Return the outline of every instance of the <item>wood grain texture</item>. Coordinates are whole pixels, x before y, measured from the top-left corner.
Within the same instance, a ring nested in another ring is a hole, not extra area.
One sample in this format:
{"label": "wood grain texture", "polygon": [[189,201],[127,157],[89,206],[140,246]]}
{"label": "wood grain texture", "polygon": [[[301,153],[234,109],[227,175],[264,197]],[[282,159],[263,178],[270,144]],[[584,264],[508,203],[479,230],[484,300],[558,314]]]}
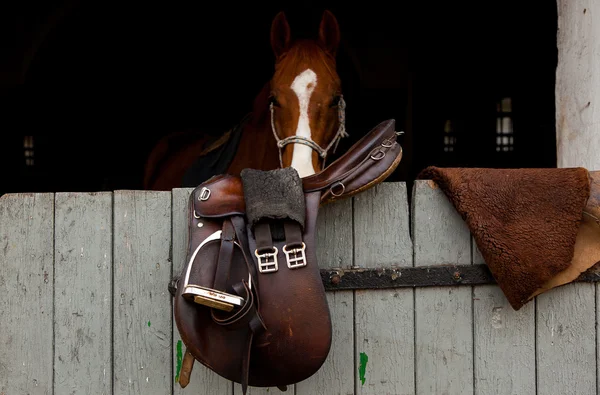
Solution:
{"label": "wood grain texture", "polygon": [[476,395],[536,395],[535,368],[535,306],[533,302],[524,306],[518,311],[514,311],[499,287],[495,285],[474,286],[474,355],[475,379],[474,383]]}
{"label": "wood grain texture", "polygon": [[537,326],[536,335],[537,343],[538,395],[544,395],[558,394],[565,395],[596,394],[596,334],[595,299],[594,284],[570,284],[550,291],[537,297]]}
{"label": "wood grain texture", "polygon": [[[232,383],[218,375],[197,361],[194,364],[189,384],[186,388],[182,388],[175,379],[178,375],[178,345],[181,341],[181,337],[173,320],[173,368],[172,377],[174,384],[174,395],[195,394],[232,395]],[[189,197],[194,188],[178,188],[172,190],[172,218],[173,276],[179,276],[185,263],[188,246],[188,209]],[[182,356],[185,354],[185,345],[181,344]]]}
{"label": "wood grain texture", "polygon": [[409,228],[410,224],[406,186],[404,182],[391,182],[380,184],[354,197],[354,215],[355,261],[358,266],[371,268],[397,266],[401,267],[412,266],[413,247]]}
{"label": "wood grain texture", "polygon": [[114,196],[114,368],[114,394],[168,394],[172,392],[172,319],[171,296],[167,289],[172,272],[170,252],[171,232],[171,193],[150,191],[115,191]]}
{"label": "wood grain texture", "polygon": [[[346,395],[354,392],[354,296],[352,291],[327,292],[327,299],[332,321],[332,344],[328,357],[320,369],[311,377],[296,385],[296,395],[308,395],[324,393]],[[317,260],[320,268],[343,267],[350,266],[353,260],[352,215],[352,199],[346,199],[322,206],[318,214],[316,235],[317,239]]]}
{"label": "wood grain texture", "polygon": [[112,394],[112,229],[112,193],[107,192],[99,193],[57,193],[55,199],[55,315],[54,323],[55,341],[55,356],[54,360],[55,380],[54,390],[56,394]]}
{"label": "wood grain texture", "polygon": [[[514,310],[497,284],[474,286],[473,292],[474,324],[474,389],[475,395],[494,395],[507,394],[532,395],[536,394],[535,369],[535,299],[524,306],[518,311]],[[473,264],[484,264],[485,262],[473,238]]]}
{"label": "wood grain texture", "polygon": [[[356,394],[414,394],[414,291],[410,289],[392,289],[386,290],[356,291],[355,299],[356,367]],[[413,265],[413,252],[409,229],[410,224],[406,188],[405,183],[384,183],[354,197],[354,235],[355,241],[354,252],[356,265],[371,267],[388,267],[392,265],[404,267]],[[365,365],[361,375],[360,368],[361,362]]]}
{"label": "wood grain texture", "polygon": [[[590,170],[600,170],[600,156],[598,152],[600,137],[597,126],[600,122],[600,52],[600,22],[597,17],[600,12],[600,3],[593,0],[557,0],[558,29],[557,38],[558,58],[555,89],[557,148],[557,166],[561,168],[582,166]],[[554,290],[538,297],[537,335],[538,343],[538,393],[587,394],[597,392],[597,357],[595,351],[597,345],[595,323],[596,295],[599,290],[598,285],[576,283]]]}
{"label": "wood grain texture", "polygon": [[[441,287],[421,288],[415,289],[415,310],[416,394],[421,395],[437,394],[464,395],[473,394],[473,337],[472,286],[458,286],[456,287]],[[426,180],[419,180],[414,183],[412,226],[415,252],[414,257],[415,266],[422,266],[447,263],[454,264],[471,264],[471,252],[470,233],[466,225],[444,194],[435,184]]]}
{"label": "wood grain texture", "polygon": [[320,268],[348,268],[352,266],[353,262],[353,253],[352,234],[353,230],[352,223],[352,199],[348,198],[337,202],[330,203],[320,208],[318,213],[316,230],[317,258]]}
{"label": "wood grain texture", "polygon": [[[382,394],[406,395],[415,393],[414,376],[414,299],[413,290],[403,289],[399,290],[356,290],[356,300],[355,304],[356,316],[356,394],[367,394],[371,395]],[[360,362],[365,363],[361,374]]]}
{"label": "wood grain texture", "polygon": [[600,61],[600,23],[596,17],[600,11],[600,4],[595,0],[557,0],[558,22],[557,42],[558,52],[555,93],[556,109],[557,167],[569,167],[582,166],[592,170],[600,170],[600,156],[597,151],[600,146],[600,135],[596,126],[600,123]]}
{"label": "wood grain texture", "polygon": [[0,301],[0,394],[23,394],[40,395],[53,394],[53,301],[54,197],[53,193],[31,194],[7,194],[0,197],[0,291],[3,295]]}
{"label": "wood grain texture", "polygon": [[[264,387],[266,388],[258,387],[252,387],[248,386],[247,395],[295,395],[295,386],[288,386],[287,391],[282,391],[275,387]],[[243,394],[241,385],[234,382],[234,388],[233,395],[241,395]]]}

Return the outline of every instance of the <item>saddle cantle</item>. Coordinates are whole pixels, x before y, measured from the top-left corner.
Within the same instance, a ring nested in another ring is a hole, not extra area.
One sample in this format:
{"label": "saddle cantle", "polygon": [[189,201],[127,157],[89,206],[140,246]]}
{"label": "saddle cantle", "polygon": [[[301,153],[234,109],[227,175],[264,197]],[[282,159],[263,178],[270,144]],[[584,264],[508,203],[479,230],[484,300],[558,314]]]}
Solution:
{"label": "saddle cantle", "polygon": [[327,358],[331,344],[331,318],[316,256],[316,225],[318,209],[322,204],[352,196],[381,182],[395,170],[402,158],[402,148],[396,140],[395,121],[389,120],[379,124],[353,146],[342,156],[319,173],[301,179],[293,167],[266,171],[245,169],[240,176],[224,175],[214,176],[194,189],[189,200],[189,233],[187,257],[174,292],[174,315],[178,330],[187,349],[180,385],[185,388],[193,363],[197,360],[224,378],[242,384],[244,395],[248,386],[283,388],[306,379],[315,373]]}

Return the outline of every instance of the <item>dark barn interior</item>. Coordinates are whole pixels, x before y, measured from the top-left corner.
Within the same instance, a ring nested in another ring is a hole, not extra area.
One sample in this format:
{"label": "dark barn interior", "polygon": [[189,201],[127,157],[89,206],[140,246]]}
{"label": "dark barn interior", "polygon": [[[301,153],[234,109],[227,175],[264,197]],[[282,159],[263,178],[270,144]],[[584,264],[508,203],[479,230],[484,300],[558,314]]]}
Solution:
{"label": "dark barn interior", "polygon": [[280,2],[240,3],[113,3],[66,0],[61,3],[23,1],[3,5],[1,16],[3,53],[0,66],[3,111],[0,142],[0,161],[3,171],[0,193],[21,192],[95,191],[121,189],[142,189],[142,174],[146,157],[159,138],[177,130],[194,129],[213,134],[223,133],[249,112],[255,95],[272,74],[274,61],[269,42],[270,24],[277,11],[285,10],[294,36],[315,36],[323,9],[329,9],[337,16],[343,40],[337,59],[347,105],[347,127],[351,137],[342,142],[337,155],[382,120],[395,117],[398,129],[406,131],[400,138],[405,157],[390,181],[411,181],[427,165],[478,167],[556,167],[554,87],[557,57],[556,38],[556,2],[415,2],[305,2],[282,6]]}

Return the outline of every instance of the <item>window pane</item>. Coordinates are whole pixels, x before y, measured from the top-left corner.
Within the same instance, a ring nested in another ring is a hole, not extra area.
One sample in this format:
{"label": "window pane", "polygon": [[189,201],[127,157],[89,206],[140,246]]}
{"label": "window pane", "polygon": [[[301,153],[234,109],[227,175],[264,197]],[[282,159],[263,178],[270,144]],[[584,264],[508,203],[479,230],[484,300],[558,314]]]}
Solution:
{"label": "window pane", "polygon": [[512,125],[511,118],[507,117],[503,117],[502,122],[502,133],[505,134],[512,134]]}
{"label": "window pane", "polygon": [[503,113],[504,112],[510,112],[512,111],[512,107],[511,98],[509,97],[507,98],[503,98],[501,104]]}

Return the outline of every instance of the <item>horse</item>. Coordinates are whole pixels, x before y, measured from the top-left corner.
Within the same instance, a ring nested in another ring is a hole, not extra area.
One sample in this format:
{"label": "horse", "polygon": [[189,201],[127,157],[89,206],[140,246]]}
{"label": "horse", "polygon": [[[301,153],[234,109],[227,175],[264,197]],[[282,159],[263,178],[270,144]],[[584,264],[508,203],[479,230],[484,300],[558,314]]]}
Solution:
{"label": "horse", "polygon": [[336,64],[336,57],[340,41],[340,29],[336,17],[327,9],[322,14],[316,38],[292,39],[290,27],[284,12],[280,12],[271,20],[270,43],[275,59],[274,73],[255,98],[251,112],[227,132],[215,138],[204,136],[198,132],[184,132],[174,133],[160,140],[148,157],[144,172],[144,190],[168,190],[179,187],[194,187],[214,175],[224,173],[239,175],[244,168],[267,170],[288,167],[296,169],[300,177],[310,176],[323,169],[329,154],[334,152],[340,140],[348,135],[345,129],[345,105]]}

